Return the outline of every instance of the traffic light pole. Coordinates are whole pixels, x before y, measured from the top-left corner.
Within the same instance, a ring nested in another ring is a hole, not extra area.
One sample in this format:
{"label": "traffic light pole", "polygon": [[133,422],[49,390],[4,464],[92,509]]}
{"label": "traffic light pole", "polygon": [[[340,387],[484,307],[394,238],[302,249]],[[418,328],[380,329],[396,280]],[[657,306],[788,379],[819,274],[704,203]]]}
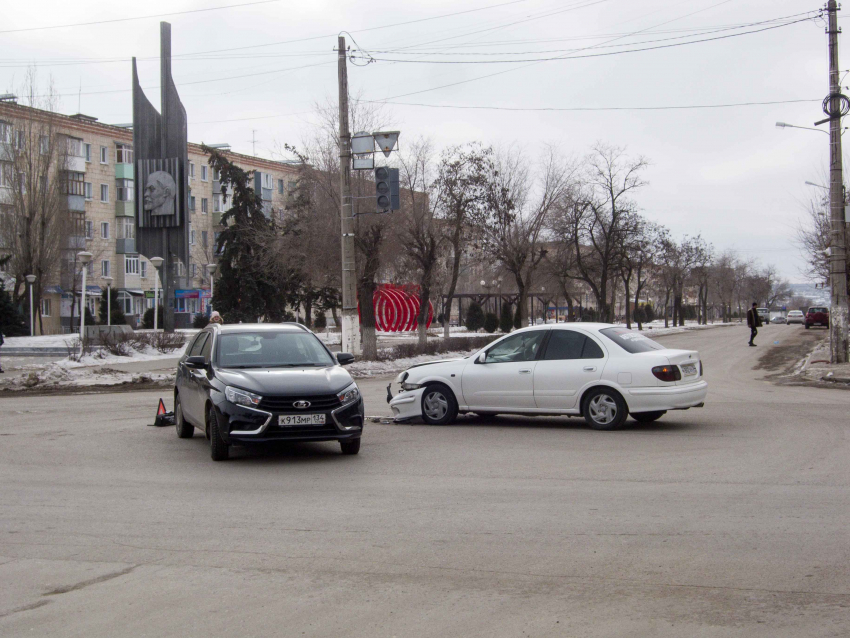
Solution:
{"label": "traffic light pole", "polygon": [[830,111],[830,227],[831,231],[829,256],[831,293],[830,332],[831,363],[846,363],[848,359],[848,288],[845,237],[846,229],[845,220],[841,139],[841,119],[842,97],[840,93],[838,47],[837,0],[829,0],[826,7],[828,15]]}
{"label": "traffic light pole", "polygon": [[351,139],[349,124],[347,66],[347,53],[345,37],[339,36],[338,43],[339,119],[341,230],[342,278],[341,351],[361,355],[360,325],[357,304],[355,238],[355,220],[352,207],[350,166],[351,162]]}

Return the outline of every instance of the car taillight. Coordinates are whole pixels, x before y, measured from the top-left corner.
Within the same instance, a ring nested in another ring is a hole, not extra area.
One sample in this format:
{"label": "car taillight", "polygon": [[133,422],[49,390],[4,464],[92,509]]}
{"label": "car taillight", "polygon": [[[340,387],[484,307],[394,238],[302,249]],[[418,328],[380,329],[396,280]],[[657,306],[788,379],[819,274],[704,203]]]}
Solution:
{"label": "car taillight", "polygon": [[681,380],[681,373],[677,366],[655,366],[652,370],[653,375],[661,381],[670,382]]}

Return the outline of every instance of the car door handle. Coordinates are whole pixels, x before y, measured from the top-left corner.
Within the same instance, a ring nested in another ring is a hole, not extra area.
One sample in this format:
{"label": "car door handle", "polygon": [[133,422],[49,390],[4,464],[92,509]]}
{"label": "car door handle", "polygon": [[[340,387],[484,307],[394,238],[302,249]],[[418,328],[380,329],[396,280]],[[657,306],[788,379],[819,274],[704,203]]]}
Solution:
{"label": "car door handle", "polygon": [[586,366],[582,369],[585,371],[591,372],[596,371],[596,367],[594,366]]}
{"label": "car door handle", "polygon": [[520,369],[519,372],[519,374],[529,374],[531,373],[531,369]]}

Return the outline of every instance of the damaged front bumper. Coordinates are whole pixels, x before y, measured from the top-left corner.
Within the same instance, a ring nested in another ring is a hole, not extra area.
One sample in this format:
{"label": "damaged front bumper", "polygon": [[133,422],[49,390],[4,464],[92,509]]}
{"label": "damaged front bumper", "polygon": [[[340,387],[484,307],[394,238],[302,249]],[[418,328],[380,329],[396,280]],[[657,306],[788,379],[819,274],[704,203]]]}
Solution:
{"label": "damaged front bumper", "polygon": [[417,418],[421,418],[422,412],[422,398],[425,388],[420,388],[413,390],[403,390],[396,395],[392,395],[391,390],[391,385],[387,385],[387,391],[388,395],[387,400],[393,413],[393,418],[395,422],[401,422]]}

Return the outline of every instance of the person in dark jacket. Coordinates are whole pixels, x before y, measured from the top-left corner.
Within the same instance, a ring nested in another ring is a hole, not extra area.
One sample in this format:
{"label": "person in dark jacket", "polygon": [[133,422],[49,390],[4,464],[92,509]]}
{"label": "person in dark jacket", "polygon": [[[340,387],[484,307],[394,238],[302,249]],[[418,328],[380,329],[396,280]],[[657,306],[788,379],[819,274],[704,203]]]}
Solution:
{"label": "person in dark jacket", "polygon": [[757,309],[757,303],[753,302],[751,309],[747,313],[747,324],[751,331],[750,341],[748,345],[752,347],[756,346],[754,340],[758,332],[758,328],[762,326],[762,321]]}

